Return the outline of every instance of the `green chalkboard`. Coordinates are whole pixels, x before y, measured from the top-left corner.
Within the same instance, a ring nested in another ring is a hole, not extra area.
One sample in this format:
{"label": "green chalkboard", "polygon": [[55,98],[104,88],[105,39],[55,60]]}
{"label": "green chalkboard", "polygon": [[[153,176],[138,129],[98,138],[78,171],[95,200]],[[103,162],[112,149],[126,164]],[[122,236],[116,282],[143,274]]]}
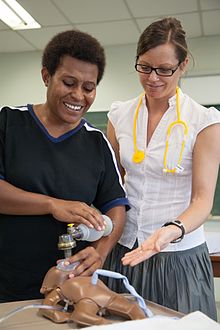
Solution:
{"label": "green chalkboard", "polygon": [[220,215],[220,171],[219,171],[217,183],[216,188],[214,201],[213,208],[211,214],[217,216],[215,215]]}
{"label": "green chalkboard", "polygon": [[106,133],[107,121],[107,111],[104,111],[100,112],[87,112],[84,116],[86,120],[94,126],[99,129],[105,133]]}
{"label": "green chalkboard", "polygon": [[[86,119],[93,125],[101,130],[105,133],[106,133],[107,121],[107,111],[103,112],[87,112],[85,116]],[[213,207],[212,211],[212,215],[220,215],[220,170],[219,172],[218,179],[216,189]],[[220,111],[220,105],[214,105],[219,111]]]}

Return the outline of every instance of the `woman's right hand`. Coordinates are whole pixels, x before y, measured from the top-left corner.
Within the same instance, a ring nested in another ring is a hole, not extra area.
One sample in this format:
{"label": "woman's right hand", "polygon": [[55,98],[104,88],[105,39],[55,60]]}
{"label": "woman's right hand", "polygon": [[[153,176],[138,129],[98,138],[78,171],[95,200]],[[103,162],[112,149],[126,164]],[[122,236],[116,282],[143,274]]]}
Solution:
{"label": "woman's right hand", "polygon": [[98,230],[101,230],[105,228],[105,224],[102,216],[96,209],[89,206],[85,203],[77,201],[73,201],[58,199],[48,196],[41,194],[29,192],[21,189],[3,180],[0,180],[0,213],[14,215],[39,215],[52,214],[54,218],[62,222],[73,223],[80,224],[81,223],[91,228],[94,228]]}
{"label": "woman's right hand", "polygon": [[170,242],[177,238],[181,235],[181,231],[178,227],[172,225],[168,226],[159,228],[147,239],[137,248],[125,254],[122,259],[122,263],[123,265],[127,265],[134,266],[148,259],[154,255],[158,253],[166,247],[167,247]]}
{"label": "woman's right hand", "polygon": [[87,205],[86,203],[78,201],[69,201],[52,198],[50,200],[50,212],[54,218],[58,220],[58,221],[77,224],[84,224],[90,228],[94,228],[98,230],[102,230],[105,228],[105,224],[102,215],[94,208]]}

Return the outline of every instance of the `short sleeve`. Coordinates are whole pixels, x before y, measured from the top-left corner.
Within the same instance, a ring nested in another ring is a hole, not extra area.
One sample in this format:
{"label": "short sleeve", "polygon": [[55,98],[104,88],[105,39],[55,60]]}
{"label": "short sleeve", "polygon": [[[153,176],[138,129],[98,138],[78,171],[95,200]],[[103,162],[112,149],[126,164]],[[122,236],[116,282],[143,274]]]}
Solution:
{"label": "short sleeve", "polygon": [[204,108],[204,111],[201,117],[200,123],[199,124],[198,131],[197,133],[201,132],[203,129],[211,125],[215,124],[220,123],[220,111],[218,110],[214,107],[209,107],[211,108]]}
{"label": "short sleeve", "polygon": [[129,209],[129,205],[124,188],[123,187],[114,152],[110,144],[107,139],[103,136],[103,150],[104,164],[104,168],[99,184],[97,192],[96,197],[93,204],[103,213],[107,212],[110,209],[116,206],[125,205],[127,209]]}
{"label": "short sleeve", "polygon": [[108,115],[108,118],[114,127],[117,125],[118,117],[118,110],[120,106],[121,102],[120,101],[116,101],[112,103],[110,110],[107,115]]}

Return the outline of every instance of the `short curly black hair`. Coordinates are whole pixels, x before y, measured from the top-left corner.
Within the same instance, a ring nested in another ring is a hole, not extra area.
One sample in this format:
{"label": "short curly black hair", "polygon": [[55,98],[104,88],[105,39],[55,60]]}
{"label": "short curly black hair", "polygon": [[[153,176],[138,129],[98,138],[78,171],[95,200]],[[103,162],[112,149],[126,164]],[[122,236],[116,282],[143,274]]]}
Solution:
{"label": "short curly black hair", "polygon": [[72,29],[59,33],[52,38],[46,46],[43,53],[42,60],[42,66],[47,68],[48,72],[52,77],[54,75],[61,62],[62,58],[67,55],[80,60],[93,64],[97,65],[98,69],[97,85],[103,77],[105,66],[105,54],[104,49],[101,45],[97,39],[88,34],[78,30]]}

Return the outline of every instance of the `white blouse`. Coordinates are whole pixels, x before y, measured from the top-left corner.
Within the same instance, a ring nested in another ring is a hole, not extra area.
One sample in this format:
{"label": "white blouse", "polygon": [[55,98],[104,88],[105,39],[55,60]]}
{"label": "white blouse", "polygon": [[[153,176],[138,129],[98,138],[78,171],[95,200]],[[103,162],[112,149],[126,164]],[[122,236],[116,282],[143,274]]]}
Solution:
{"label": "white blouse", "polygon": [[[138,103],[139,97],[125,102],[114,102],[108,115],[109,119],[114,127],[119,148],[121,163],[126,172],[125,179],[125,187],[131,207],[127,214],[127,221],[122,235],[119,241],[120,244],[132,248],[136,240],[140,244],[167,221],[176,219],[190,204],[192,180],[192,152],[198,133],[206,127],[216,123],[220,123],[220,112],[213,107],[208,109],[198,104],[180,90],[180,114],[181,120],[185,121],[189,128],[181,164],[184,170],[174,174],[163,172],[163,160],[168,127],[173,122],[177,120],[176,105],[176,98],[174,95],[169,101],[169,108],[164,114],[154,132],[148,145],[146,145],[147,137],[147,132],[148,110],[146,106],[145,97],[143,97],[137,120],[137,148],[145,151],[145,159],[140,163],[133,163],[132,158],[134,152],[133,133],[134,114]],[[169,141],[169,147],[167,155],[167,167],[172,168],[176,166],[178,161],[183,138],[183,126],[177,125],[172,131]],[[203,226],[190,233],[185,235],[184,239],[180,242],[175,244],[169,244],[165,251],[185,250],[201,244],[205,241]]]}

